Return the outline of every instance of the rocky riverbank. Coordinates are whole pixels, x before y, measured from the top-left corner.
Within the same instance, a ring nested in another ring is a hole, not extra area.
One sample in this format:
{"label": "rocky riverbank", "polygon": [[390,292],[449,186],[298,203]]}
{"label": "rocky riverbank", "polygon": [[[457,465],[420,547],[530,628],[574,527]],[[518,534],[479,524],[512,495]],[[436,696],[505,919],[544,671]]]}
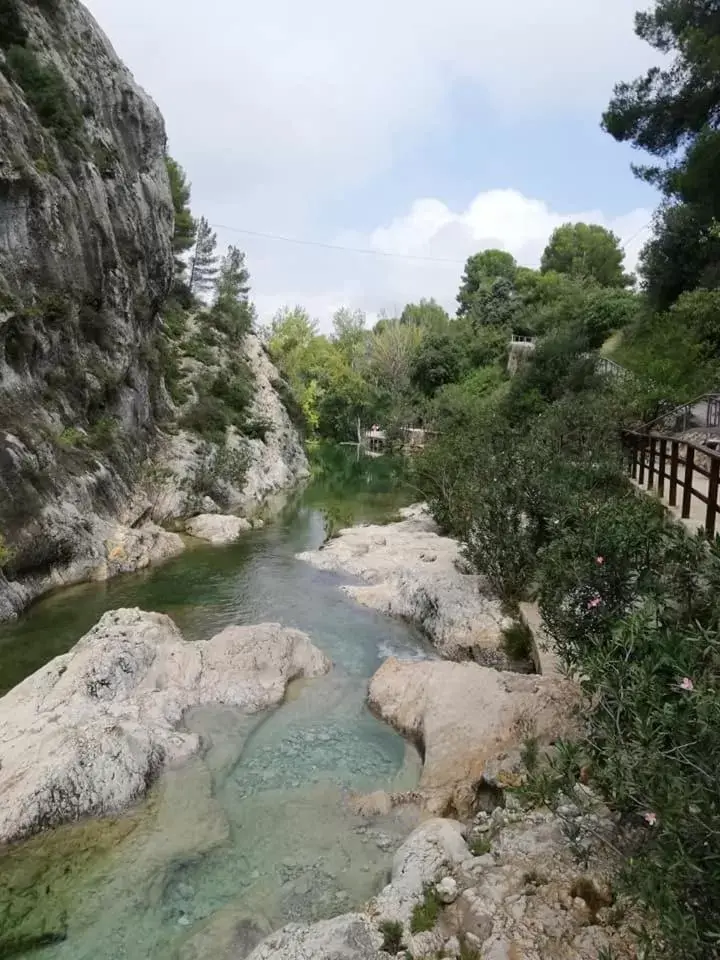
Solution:
{"label": "rocky riverbank", "polygon": [[[607,843],[614,840],[618,828],[608,810],[588,793],[565,804],[557,814],[545,810],[527,813],[511,802],[490,814],[481,812],[469,826],[450,819],[432,819],[419,826],[395,854],[390,883],[361,911],[307,926],[292,923],[264,940],[248,957],[252,960],[377,960],[394,955],[406,960],[425,958],[472,958],[476,960],[596,960],[603,950],[616,957],[632,957],[631,938],[616,923],[627,909],[612,893],[612,878],[618,864],[608,857]],[[568,823],[572,828],[574,841],[568,839]],[[231,955],[234,960],[245,956],[243,951]],[[578,860],[577,848],[582,847],[582,862]]]}
{"label": "rocky riverbank", "polygon": [[457,541],[439,534],[436,525],[422,504],[400,510],[402,521],[385,525],[363,525],[345,529],[318,550],[301,554],[302,559],[321,569],[347,574],[366,582],[362,585],[348,584],[341,588],[359,602],[391,616],[400,617],[417,624],[430,638],[443,658],[458,660],[470,659],[494,667],[509,666],[509,661],[501,649],[502,627],[505,622],[500,603],[490,592],[482,579],[468,571]]}
{"label": "rocky riverbank", "polygon": [[303,633],[273,624],[228,628],[206,642],[187,643],[168,616],[126,609],[105,614],[96,626],[65,655],[55,658],[0,699],[0,736],[2,807],[0,814],[0,842],[8,842],[86,815],[116,812],[143,795],[163,766],[188,759],[201,748],[198,736],[179,728],[184,712],[191,706],[219,703],[237,706],[252,714],[281,702],[288,682],[298,677],[317,677],[329,671],[331,662]]}

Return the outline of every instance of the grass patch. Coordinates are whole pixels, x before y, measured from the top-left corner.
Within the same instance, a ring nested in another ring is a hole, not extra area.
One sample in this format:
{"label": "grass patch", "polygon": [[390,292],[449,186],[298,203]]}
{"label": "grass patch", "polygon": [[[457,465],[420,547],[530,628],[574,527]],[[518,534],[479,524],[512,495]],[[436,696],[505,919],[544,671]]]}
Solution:
{"label": "grass patch", "polygon": [[434,885],[426,885],[422,902],[415,905],[411,916],[410,927],[412,933],[418,933],[428,931],[433,929],[439,916],[442,906],[435,890]]}
{"label": "grass patch", "polygon": [[531,660],[533,639],[531,630],[524,622],[516,621],[511,626],[507,627],[502,630],[502,647],[504,651],[511,660]]}
{"label": "grass patch", "polygon": [[469,846],[471,852],[476,858],[491,852],[491,843],[489,837],[481,833],[473,838]]}
{"label": "grass patch", "polygon": [[111,417],[106,416],[101,418],[89,429],[87,439],[88,445],[95,449],[106,451],[110,449],[114,444],[116,440],[118,432],[118,421]]}
{"label": "grass patch", "polygon": [[382,950],[392,955],[398,954],[402,948],[403,928],[401,923],[397,921],[385,920],[379,924],[379,930],[383,937]]}
{"label": "grass patch", "polygon": [[88,436],[80,429],[73,427],[66,427],[57,438],[58,444],[65,449],[69,449],[83,447],[88,443]]}

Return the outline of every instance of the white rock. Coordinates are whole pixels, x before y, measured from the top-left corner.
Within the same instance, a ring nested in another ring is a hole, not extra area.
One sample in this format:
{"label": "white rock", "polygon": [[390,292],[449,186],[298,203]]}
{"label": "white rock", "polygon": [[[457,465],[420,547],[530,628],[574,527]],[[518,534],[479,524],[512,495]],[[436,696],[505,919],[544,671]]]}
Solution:
{"label": "white rock", "polygon": [[506,657],[500,650],[502,613],[499,601],[488,594],[487,587],[482,578],[458,571],[460,546],[457,541],[439,535],[433,521],[422,504],[401,511],[404,518],[401,522],[380,526],[357,526],[344,530],[320,550],[301,553],[300,558],[320,568],[349,574],[365,581],[368,585],[346,585],[343,590],[361,603],[391,615],[415,622],[426,632],[442,655],[452,659],[464,659],[470,657],[493,666],[506,665]]}
{"label": "white rock", "polygon": [[200,514],[187,521],[185,525],[186,532],[199,539],[203,539],[215,544],[223,544],[233,542],[244,532],[252,529],[251,523],[244,518],[222,514]]}
{"label": "white rock", "polygon": [[422,900],[426,884],[435,882],[451,869],[473,860],[463,837],[464,828],[458,821],[436,818],[425,822],[414,831],[397,851],[393,859],[391,883],[370,903],[370,911],[388,919],[397,920],[405,924],[409,922],[413,907]]}
{"label": "white rock", "polygon": [[458,898],[458,886],[456,880],[449,876],[444,878],[436,885],[435,889],[439,899],[444,904],[451,904]]}
{"label": "white rock", "polygon": [[426,808],[432,813],[439,813],[451,806],[462,813],[469,812],[475,799],[475,790],[489,761],[522,744],[524,737],[533,735],[542,743],[572,731],[571,711],[576,701],[577,688],[569,681],[497,671],[477,664],[440,661],[410,662],[389,658],[371,679],[368,702],[379,715],[410,739],[424,746],[424,765],[420,785]]}
{"label": "white rock", "polygon": [[197,736],[177,728],[185,710],[191,706],[213,703],[232,704],[252,713],[276,704],[282,699],[288,682],[297,677],[316,677],[330,670],[330,661],[300,632],[272,624],[228,628],[207,642],[187,643],[169,617],[132,608],[108,612],[66,655],[55,658],[0,699],[0,842],[10,841],[51,826],[89,814],[103,814],[118,810],[143,794],[164,763],[185,759],[200,748]]}

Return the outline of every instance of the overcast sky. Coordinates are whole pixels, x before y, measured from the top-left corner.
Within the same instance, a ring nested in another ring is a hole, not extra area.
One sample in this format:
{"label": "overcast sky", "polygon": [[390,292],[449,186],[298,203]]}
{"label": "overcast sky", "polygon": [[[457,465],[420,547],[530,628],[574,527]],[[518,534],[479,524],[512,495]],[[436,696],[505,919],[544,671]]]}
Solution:
{"label": "overcast sky", "polygon": [[[628,266],[632,269],[657,197],[630,174],[631,151],[600,131],[599,121],[616,81],[631,79],[651,64],[651,50],[633,36],[633,13],[642,0],[369,0],[356,4],[325,0],[89,0],[87,4],[137,79],[158,103],[166,119],[171,153],[185,167],[193,186],[192,210],[217,225],[221,244],[235,243],[247,252],[256,302],[263,318],[284,304],[303,303],[327,328],[332,311],[343,303],[373,313],[401,308],[406,301],[433,296],[452,309],[465,257],[488,246],[504,247],[527,266],[536,266],[551,230],[566,220],[586,220],[610,226],[627,242]],[[447,261],[393,259],[281,242],[232,232],[228,228]]]}

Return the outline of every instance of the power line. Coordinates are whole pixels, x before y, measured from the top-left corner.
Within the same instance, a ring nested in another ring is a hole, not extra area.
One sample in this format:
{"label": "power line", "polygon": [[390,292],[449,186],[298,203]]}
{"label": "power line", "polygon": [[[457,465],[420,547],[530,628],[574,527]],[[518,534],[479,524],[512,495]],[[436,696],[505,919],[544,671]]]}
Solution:
{"label": "power line", "polygon": [[219,229],[255,237],[326,249],[390,258],[449,264],[456,266],[464,266],[465,261],[416,255],[401,254],[362,248],[358,248],[303,239],[293,238],[218,224],[210,224],[215,229]]}
{"label": "power line", "polygon": [[[218,224],[209,225],[216,229],[264,239],[330,250],[360,254],[385,258],[390,258],[414,261],[446,264],[456,266],[465,266],[467,260],[458,260],[417,255],[395,253],[364,248],[360,248],[290,237]],[[653,224],[649,221],[627,240],[621,244],[622,251],[645,230]]]}

